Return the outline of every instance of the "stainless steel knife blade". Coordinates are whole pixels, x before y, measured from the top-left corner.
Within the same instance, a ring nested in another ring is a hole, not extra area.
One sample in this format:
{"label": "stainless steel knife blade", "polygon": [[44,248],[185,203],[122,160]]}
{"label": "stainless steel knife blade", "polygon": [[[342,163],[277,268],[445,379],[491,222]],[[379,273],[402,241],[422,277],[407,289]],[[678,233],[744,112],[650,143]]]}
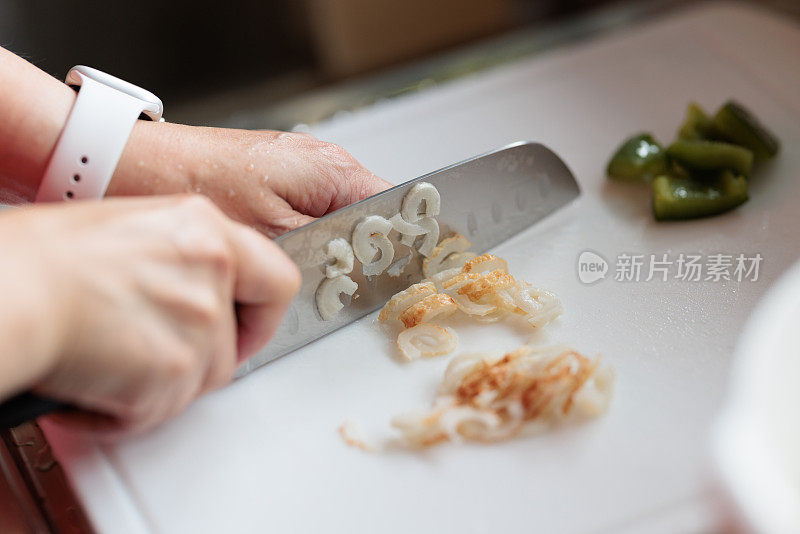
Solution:
{"label": "stainless steel knife blade", "polygon": [[437,217],[441,236],[459,232],[473,243],[472,251],[483,253],[567,204],[580,194],[579,186],[565,163],[550,149],[538,143],[518,142],[422,176],[337,211],[275,239],[299,267],[303,278],[302,286],[274,337],[264,349],[242,364],[236,376],[242,376],[271,361],[344,326],[383,306],[391,296],[422,279],[421,256],[415,251],[399,242],[397,232],[391,231],[390,238],[395,248],[395,260],[414,254],[399,276],[392,277],[386,271],[375,277],[363,277],[358,260],[349,276],[359,285],[354,299],[331,320],[325,321],[317,313],[315,298],[316,290],[325,277],[324,270],[326,260],[323,250],[328,241],[339,236],[350,241],[354,227],[364,216],[377,215],[389,218],[399,212],[405,193],[418,182],[429,182],[437,188],[441,196],[441,211]]}

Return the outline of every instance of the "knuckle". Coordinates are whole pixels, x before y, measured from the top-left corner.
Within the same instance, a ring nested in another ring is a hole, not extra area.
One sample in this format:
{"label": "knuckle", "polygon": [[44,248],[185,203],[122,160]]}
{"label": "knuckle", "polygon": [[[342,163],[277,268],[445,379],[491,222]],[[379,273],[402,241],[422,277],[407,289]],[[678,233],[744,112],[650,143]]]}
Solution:
{"label": "knuckle", "polygon": [[219,217],[221,213],[219,209],[207,196],[199,194],[191,194],[184,197],[181,203],[183,208],[198,216],[205,218],[214,218]]}
{"label": "knuckle", "polygon": [[159,370],[163,378],[172,383],[182,383],[191,380],[196,371],[198,357],[197,358],[194,350],[188,347],[180,347],[165,352],[163,357],[159,360],[160,366]]}

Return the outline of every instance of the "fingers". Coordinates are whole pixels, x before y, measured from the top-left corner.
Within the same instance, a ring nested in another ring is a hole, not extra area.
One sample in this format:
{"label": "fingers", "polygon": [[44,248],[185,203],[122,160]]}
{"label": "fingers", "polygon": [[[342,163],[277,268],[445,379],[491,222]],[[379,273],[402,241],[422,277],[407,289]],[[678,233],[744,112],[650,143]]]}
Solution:
{"label": "fingers", "polygon": [[229,221],[227,233],[235,255],[235,279],[234,296],[236,303],[236,313],[238,321],[237,348],[240,360],[249,357],[269,340],[277,328],[292,299],[300,288],[301,278],[299,271],[295,265],[279,247],[250,228],[240,224]]}
{"label": "fingers", "polygon": [[315,217],[319,217],[390,188],[393,185],[378,177],[363,166],[350,154],[340,146],[324,142],[309,137],[301,143],[291,146],[287,146],[279,157],[289,163],[293,171],[291,174],[280,173],[269,183],[272,190],[298,212]]}

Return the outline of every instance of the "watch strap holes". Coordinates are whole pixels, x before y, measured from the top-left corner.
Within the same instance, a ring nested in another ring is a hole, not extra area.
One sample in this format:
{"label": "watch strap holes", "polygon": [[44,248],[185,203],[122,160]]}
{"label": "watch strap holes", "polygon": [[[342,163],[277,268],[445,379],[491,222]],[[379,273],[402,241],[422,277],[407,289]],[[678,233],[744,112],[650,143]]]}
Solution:
{"label": "watch strap holes", "polygon": [[74,193],[71,191],[66,191],[64,194],[64,199],[67,200],[71,199],[74,197]]}

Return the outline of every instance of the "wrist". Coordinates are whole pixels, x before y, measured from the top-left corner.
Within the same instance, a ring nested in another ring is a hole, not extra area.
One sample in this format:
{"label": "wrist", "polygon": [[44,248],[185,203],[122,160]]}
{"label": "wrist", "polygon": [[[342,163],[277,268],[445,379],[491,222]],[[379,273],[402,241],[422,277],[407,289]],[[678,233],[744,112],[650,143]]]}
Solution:
{"label": "wrist", "polygon": [[41,380],[54,368],[60,355],[69,331],[66,295],[59,285],[54,283],[55,266],[44,255],[49,247],[43,246],[46,230],[41,225],[41,221],[34,220],[35,214],[22,210],[0,216],[0,249],[13,252],[0,256],[0,292],[3,296],[3,304],[0,308],[0,398],[28,389]]}
{"label": "wrist", "polygon": [[0,47],[0,76],[3,80],[4,99],[0,99],[0,189],[9,195],[32,201],[56,144],[77,96],[68,86],[53,78],[26,61]]}
{"label": "wrist", "polygon": [[190,173],[193,166],[191,161],[184,161],[184,151],[181,145],[180,129],[185,126],[163,122],[137,121],[107,189],[106,196],[135,196],[182,193],[191,191]]}

